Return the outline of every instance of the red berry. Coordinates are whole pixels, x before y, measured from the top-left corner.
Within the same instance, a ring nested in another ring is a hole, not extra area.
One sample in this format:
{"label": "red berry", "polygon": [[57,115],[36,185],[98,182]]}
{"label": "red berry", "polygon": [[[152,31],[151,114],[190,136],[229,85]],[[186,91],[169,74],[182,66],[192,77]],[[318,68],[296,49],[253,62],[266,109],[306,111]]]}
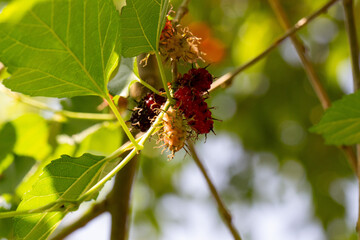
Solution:
{"label": "red berry", "polygon": [[191,91],[194,90],[187,86],[183,86],[178,89],[174,94],[174,98],[176,99],[176,107],[180,109],[183,114],[188,121],[188,123],[195,132],[199,134],[205,134],[210,132],[213,127],[213,123],[211,115],[211,111],[209,109],[207,104],[200,93],[196,91]]}
{"label": "red berry", "polygon": [[162,96],[158,95],[154,93],[148,93],[143,99],[143,100],[148,108],[153,109],[157,109],[161,107],[161,105],[165,103],[166,102],[166,98]]}
{"label": "red berry", "polygon": [[171,22],[167,17],[166,20],[165,25],[161,33],[160,37],[160,41],[163,41],[164,39],[171,38],[173,36],[174,30],[174,29]]}
{"label": "red berry", "polygon": [[188,71],[188,73],[185,73],[182,78],[179,79],[179,84],[182,86],[188,86],[193,89],[195,89],[201,93],[203,93],[209,90],[213,81],[213,76],[204,68],[193,68]]}
{"label": "red berry", "polygon": [[132,125],[133,126],[143,132],[147,131],[150,127],[156,116],[158,115],[160,107],[166,102],[166,98],[155,94],[153,93],[149,93],[139,102],[138,106],[133,109],[133,112],[131,116],[130,121]]}

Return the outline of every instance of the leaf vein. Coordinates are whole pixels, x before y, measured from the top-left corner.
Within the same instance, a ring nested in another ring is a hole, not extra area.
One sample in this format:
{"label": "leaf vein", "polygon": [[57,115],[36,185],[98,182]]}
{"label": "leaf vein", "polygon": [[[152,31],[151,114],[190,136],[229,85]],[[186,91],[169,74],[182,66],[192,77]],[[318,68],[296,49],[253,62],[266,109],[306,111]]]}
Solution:
{"label": "leaf vein", "polygon": [[[32,11],[30,9],[31,14],[41,23],[45,26],[47,27],[54,37],[56,37],[58,41],[62,44],[67,51],[79,65],[88,77],[89,79],[100,92],[101,93],[103,93],[103,91],[90,74],[85,67],[85,62],[84,65],[83,65],[69,47],[65,45],[65,44],[55,32],[44,22]],[[85,2],[86,4],[86,1]]]}

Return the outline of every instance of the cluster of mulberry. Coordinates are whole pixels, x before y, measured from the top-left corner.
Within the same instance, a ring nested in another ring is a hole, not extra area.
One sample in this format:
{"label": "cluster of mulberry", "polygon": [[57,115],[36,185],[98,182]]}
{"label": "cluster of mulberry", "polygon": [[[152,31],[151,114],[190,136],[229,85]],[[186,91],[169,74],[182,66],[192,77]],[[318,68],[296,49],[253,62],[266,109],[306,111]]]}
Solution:
{"label": "cluster of mulberry", "polygon": [[213,121],[211,112],[206,102],[203,94],[209,90],[213,79],[212,75],[204,68],[199,68],[197,69],[193,68],[188,71],[188,73],[184,74],[183,77],[179,78],[177,84],[177,89],[174,94],[174,98],[176,99],[176,107],[179,108],[184,115],[187,121],[189,126],[198,134],[206,134],[213,130]]}
{"label": "cluster of mulberry", "polygon": [[136,128],[143,132],[147,131],[150,127],[152,123],[155,119],[158,114],[159,114],[161,106],[166,102],[166,98],[162,96],[158,95],[154,93],[149,93],[145,96],[144,96],[138,104],[138,106],[133,109],[133,112],[130,119],[131,125]]}
{"label": "cluster of mulberry", "polygon": [[[173,91],[173,96],[176,101],[164,114],[163,121],[163,125],[159,135],[163,145],[171,151],[169,158],[171,159],[175,153],[184,147],[186,140],[195,135],[206,134],[213,130],[213,121],[212,114],[205,99],[213,81],[213,76],[204,68],[192,68],[186,73],[179,77],[171,86]],[[171,22],[167,19],[163,30],[160,37],[160,53],[164,58],[165,61],[179,61],[180,59],[188,63],[194,63],[201,58],[201,53],[198,48],[199,44],[199,39],[192,35],[187,28],[183,28],[178,25],[174,27]],[[153,93],[149,93],[140,101],[138,105],[133,111],[130,121],[133,126],[143,132],[148,130],[161,110],[160,109],[165,102],[166,98]]]}
{"label": "cluster of mulberry", "polygon": [[191,63],[195,63],[198,59],[202,60],[201,56],[202,54],[199,48],[200,43],[200,39],[196,37],[190,32],[188,28],[184,28],[179,25],[173,27],[170,20],[166,19],[165,27],[162,31],[160,38],[159,47],[160,54],[164,57],[165,61],[177,61],[181,59],[185,62]]}

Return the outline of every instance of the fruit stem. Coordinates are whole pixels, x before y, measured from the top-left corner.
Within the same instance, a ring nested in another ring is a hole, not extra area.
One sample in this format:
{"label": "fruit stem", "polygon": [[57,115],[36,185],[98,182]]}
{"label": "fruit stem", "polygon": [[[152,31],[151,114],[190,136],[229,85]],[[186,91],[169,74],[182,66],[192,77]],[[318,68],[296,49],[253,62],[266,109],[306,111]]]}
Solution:
{"label": "fruit stem", "polygon": [[144,81],[139,78],[138,80],[137,78],[137,82],[138,82],[153,92],[158,95],[162,96],[160,92],[153,87],[151,85]]}
{"label": "fruit stem", "polygon": [[158,52],[155,52],[155,54],[157,61],[160,73],[163,86],[166,92],[167,97],[171,103],[174,101],[171,95],[168,87],[167,84],[168,83],[166,77],[162,62],[161,63],[161,58]]}
{"label": "fruit stem", "polygon": [[[137,153],[137,149],[133,149],[123,160],[104,177],[85,193],[81,196],[78,198],[77,202],[81,203],[81,202],[86,200],[92,196],[94,194],[100,190],[103,185],[104,184],[118,173]],[[167,101],[164,106],[163,110],[156,119],[149,130],[140,138],[139,143],[142,147],[145,142],[157,129],[165,113],[170,106],[170,102],[168,101]],[[107,157],[101,160],[102,161],[110,161],[116,158],[127,149],[127,145],[124,145],[114,152],[114,153]]]}
{"label": "fruit stem", "polygon": [[139,145],[136,141],[132,134],[130,133],[129,129],[124,121],[115,105],[109,96],[107,96],[106,99],[110,107],[117,118],[121,126],[131,142],[132,142],[137,150],[141,150],[143,149],[143,145]]}

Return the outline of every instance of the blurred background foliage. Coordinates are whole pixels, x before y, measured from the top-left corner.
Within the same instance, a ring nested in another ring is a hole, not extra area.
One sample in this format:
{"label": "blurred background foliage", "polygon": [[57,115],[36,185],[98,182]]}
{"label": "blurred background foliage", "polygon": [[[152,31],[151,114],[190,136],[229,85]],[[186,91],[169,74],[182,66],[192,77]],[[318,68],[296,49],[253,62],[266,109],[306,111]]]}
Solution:
{"label": "blurred background foliage", "polygon": [[[215,123],[215,133],[199,140],[196,146],[200,156],[234,217],[235,224],[245,239],[356,239],[355,226],[357,211],[357,194],[356,179],[344,155],[339,149],[324,145],[324,140],[320,136],[309,133],[308,129],[320,120],[323,111],[311,87],[297,55],[290,41],[286,40],[265,58],[237,76],[227,88],[218,89],[210,94],[208,102],[213,108],[213,116],[220,120]],[[0,98],[0,210],[15,209],[20,200],[24,184],[30,184],[38,175],[42,166],[62,154],[78,156],[85,152],[97,154],[108,154],[120,145],[122,135],[116,124],[93,121],[65,119],[53,113],[36,109],[23,104],[1,91]],[[156,137],[147,144],[141,155],[140,164],[133,191],[133,225],[129,239],[226,239],[232,239],[216,211],[216,206],[198,170],[186,152],[182,151],[169,163],[166,158],[156,146]],[[215,77],[219,77],[258,55],[284,33],[267,1],[233,0],[197,0],[190,2],[190,12],[180,23],[189,27],[195,34],[203,39],[202,49],[206,54],[204,66],[211,63],[208,69]],[[348,42],[344,26],[342,5],[340,1],[298,33],[332,102],[353,91]],[[36,98],[56,108],[84,112],[97,112],[102,100],[96,97],[79,97],[71,99],[50,99]],[[315,11],[328,1],[322,0],[283,1],[282,4],[292,24]],[[0,237],[8,237],[11,220],[0,220]],[[181,0],[173,0],[173,11],[180,5]],[[179,70],[184,74],[190,67],[182,64]],[[355,12],[360,12],[360,1],[355,1]],[[359,30],[360,18],[355,14]],[[4,6],[7,1],[0,1],[0,6]]]}

